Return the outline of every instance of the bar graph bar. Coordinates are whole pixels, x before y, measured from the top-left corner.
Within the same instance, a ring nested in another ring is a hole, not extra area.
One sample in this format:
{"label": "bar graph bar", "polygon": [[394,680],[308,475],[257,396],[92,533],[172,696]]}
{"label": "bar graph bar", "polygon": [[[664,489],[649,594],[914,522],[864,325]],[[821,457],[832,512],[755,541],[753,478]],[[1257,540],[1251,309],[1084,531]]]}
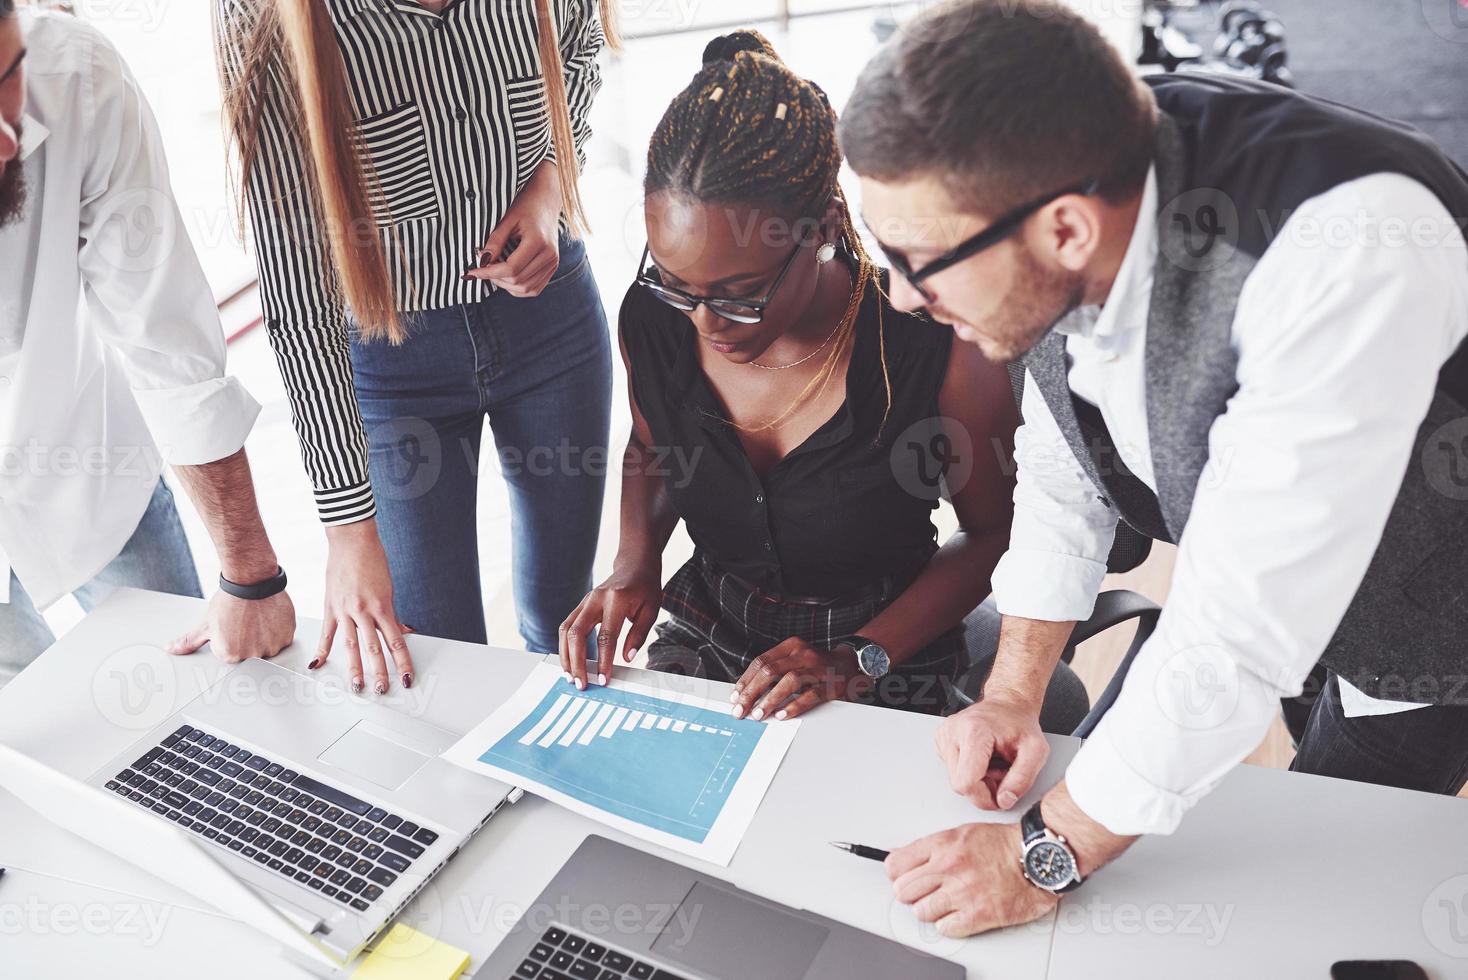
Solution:
{"label": "bar graph bar", "polygon": [[482,761],[590,800],[609,811],[694,841],[703,841],[765,729],[765,725],[716,711],[617,688],[592,688],[585,691],[550,690],[535,710],[480,757]]}

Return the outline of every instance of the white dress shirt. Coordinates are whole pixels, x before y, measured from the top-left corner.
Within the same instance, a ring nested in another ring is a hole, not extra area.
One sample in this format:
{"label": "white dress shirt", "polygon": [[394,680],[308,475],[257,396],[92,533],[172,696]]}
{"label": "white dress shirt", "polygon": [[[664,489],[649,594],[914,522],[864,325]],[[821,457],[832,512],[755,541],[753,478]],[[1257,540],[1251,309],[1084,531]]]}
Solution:
{"label": "white dress shirt", "polygon": [[[1239,389],[1209,432],[1209,455],[1180,545],[1172,586],[1156,631],[1137,656],[1117,702],[1076,755],[1066,774],[1068,789],[1083,811],[1117,834],[1169,833],[1191,806],[1258,745],[1279,710],[1279,697],[1297,695],[1339,623],[1376,549],[1443,363],[1468,334],[1468,258],[1460,232],[1440,200],[1418,182],[1397,174],[1375,174],[1337,186],[1296,208],[1244,283],[1232,327]],[[1084,620],[1091,614],[1117,521],[1075,459],[1032,378],[1026,378],[1022,426],[1016,438],[1018,469],[1012,544],[992,577],[997,607],[1004,614],[1050,621]],[[1092,321],[1067,336],[1070,388],[1098,407],[1125,463],[1148,487],[1156,487],[1147,423],[1144,351],[1153,267],[1157,259],[1155,176],[1151,173],[1127,252],[1109,296]],[[1411,709],[1416,704],[1376,700],[1341,681],[1343,709],[1350,716]]]}
{"label": "white dress shirt", "polygon": [[17,222],[0,230],[0,600],[8,601],[11,569],[39,608],[87,581],[114,558],[133,534],[166,461],[187,466],[212,462],[240,450],[260,408],[237,381],[224,375],[225,346],[217,309],[171,193],[162,145],[150,110],[116,50],[93,27],[66,14],[18,10],[29,53],[21,162],[29,191],[25,212]]}

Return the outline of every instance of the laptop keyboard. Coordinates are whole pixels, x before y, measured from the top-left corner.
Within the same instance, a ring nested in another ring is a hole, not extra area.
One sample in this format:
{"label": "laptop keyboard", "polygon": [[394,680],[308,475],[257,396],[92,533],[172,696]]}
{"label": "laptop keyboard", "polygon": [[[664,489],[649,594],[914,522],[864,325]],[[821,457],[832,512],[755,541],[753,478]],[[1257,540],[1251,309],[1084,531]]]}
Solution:
{"label": "laptop keyboard", "polygon": [[107,789],[150,809],[209,840],[362,913],[437,840],[437,833],[197,728],[185,724],[105,784]]}
{"label": "laptop keyboard", "polygon": [[548,928],[513,975],[514,980],[687,980],[681,976],[606,947],[564,928],[555,926]]}

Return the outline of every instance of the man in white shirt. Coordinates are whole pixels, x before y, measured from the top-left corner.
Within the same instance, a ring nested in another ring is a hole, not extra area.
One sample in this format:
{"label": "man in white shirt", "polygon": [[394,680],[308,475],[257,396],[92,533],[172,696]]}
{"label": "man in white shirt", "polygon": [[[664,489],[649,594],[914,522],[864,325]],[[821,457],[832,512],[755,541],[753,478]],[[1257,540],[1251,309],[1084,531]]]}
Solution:
{"label": "man in white shirt", "polygon": [[279,653],[294,637],[294,611],[258,512],[243,444],[259,408],[237,381],[224,375],[225,349],[217,310],[172,198],[162,147],[151,113],[119,55],[96,30],[68,15],[14,9],[13,0],[0,0],[0,684],[48,647],[53,638],[38,610],[70,591],[89,609],[117,585],[201,595],[196,570],[168,489],[160,479],[164,460],[170,462],[204,519],[220,555],[223,581],[200,628],[173,642],[171,652],[189,654],[211,640],[215,654],[229,661]]}
{"label": "man in white shirt", "polygon": [[869,65],[843,115],[841,141],[863,184],[863,216],[892,259],[894,304],[928,310],[995,361],[1023,360],[1026,372],[1013,535],[992,582],[1004,627],[982,702],[946,721],[937,738],[954,787],[984,809],[1009,808],[1030,789],[1048,753],[1035,718],[1038,698],[1076,621],[1089,617],[1118,519],[1180,548],[1171,592],[1155,632],[1133,662],[1121,694],[1054,787],[1016,824],[972,824],[913,842],[887,861],[898,898],[950,936],[1036,919],[1143,833],[1170,833],[1189,809],[1258,744],[1286,698],[1296,698],[1318,662],[1326,680],[1301,731],[1294,769],[1452,795],[1468,776],[1468,702],[1462,648],[1468,519],[1468,254],[1463,245],[1468,175],[1408,128],[1265,84],[1183,73],[1137,80],[1091,25],[1058,4],[959,0],[920,17]]}

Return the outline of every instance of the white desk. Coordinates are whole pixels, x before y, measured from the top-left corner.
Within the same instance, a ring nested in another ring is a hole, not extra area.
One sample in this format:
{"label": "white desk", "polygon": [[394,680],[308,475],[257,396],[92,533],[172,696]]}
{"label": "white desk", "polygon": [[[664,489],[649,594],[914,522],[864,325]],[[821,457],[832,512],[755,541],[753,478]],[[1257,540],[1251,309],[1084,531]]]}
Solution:
{"label": "white desk", "polygon": [[1054,980],[1187,977],[1191,980],[1326,980],[1333,961],[1357,959],[1408,959],[1420,964],[1432,980],[1468,978],[1468,800],[1241,765],[1190,813],[1173,836],[1142,838],[1129,852],[1064,901],[1058,915],[1049,976]]}
{"label": "white desk", "polygon": [[[845,704],[830,704],[809,715],[731,866],[706,870],[753,892],[835,918],[965,963],[970,977],[1039,980],[1046,974],[1054,918],[957,944],[931,935],[928,948],[907,909],[894,901],[882,867],[828,848],[831,838],[894,846],[936,829],[986,817],[952,793],[931,744],[936,719]],[[0,791],[0,865],[11,869],[0,881],[0,973],[8,978],[196,976],[204,963],[211,978],[305,977],[276,957],[272,943],[131,867],[54,829]],[[204,604],[198,601],[125,590],[106,603],[0,692],[0,739],[78,777],[85,777],[228,670],[207,653],[174,659],[158,648],[196,621]],[[588,833],[601,833],[657,853],[661,851],[529,796],[497,816],[413,902],[404,921],[470,952],[476,968]],[[541,657],[428,638],[412,639],[418,680],[411,692],[395,688],[388,700],[455,733],[467,731],[512,690]],[[302,620],[297,642],[275,662],[302,672],[319,633],[316,621]],[[1061,739],[1042,785],[1058,779],[1070,740]],[[99,733],[90,743],[55,737],[80,723]],[[322,670],[328,684],[343,685],[341,652]]]}
{"label": "white desk", "polygon": [[[972,978],[1249,978],[1253,980],[1324,978],[1336,958],[1416,959],[1437,980],[1468,975],[1468,801],[1248,767],[1232,772],[1170,838],[1148,838],[1062,904],[1058,917],[961,942],[921,938],[908,910],[894,902],[882,868],[825,846],[830,838],[894,845],[939,828],[988,817],[952,794],[930,743],[935,719],[835,703],[809,715],[732,865],[704,869],[759,894],[839,919],[962,962]],[[212,977],[305,977],[277,958],[269,942],[129,866],[54,829],[0,792],[0,917],[0,974],[6,978],[194,976],[205,962]],[[155,647],[194,622],[201,602],[138,592],[116,595],[0,693],[0,738],[77,776],[84,776],[227,670],[207,654],[171,659]],[[471,953],[476,968],[587,833],[619,834],[528,796],[495,818],[410,907],[406,921]],[[391,701],[455,731],[465,731],[514,687],[539,657],[419,637],[413,639],[420,680],[412,691],[394,690]],[[315,621],[302,621],[299,642],[277,662],[301,671],[317,635]],[[90,745],[55,738],[56,733],[100,716],[113,724]],[[1052,785],[1079,743],[1052,736],[1052,758],[1037,785]],[[328,682],[341,685],[340,663],[327,667]]]}

